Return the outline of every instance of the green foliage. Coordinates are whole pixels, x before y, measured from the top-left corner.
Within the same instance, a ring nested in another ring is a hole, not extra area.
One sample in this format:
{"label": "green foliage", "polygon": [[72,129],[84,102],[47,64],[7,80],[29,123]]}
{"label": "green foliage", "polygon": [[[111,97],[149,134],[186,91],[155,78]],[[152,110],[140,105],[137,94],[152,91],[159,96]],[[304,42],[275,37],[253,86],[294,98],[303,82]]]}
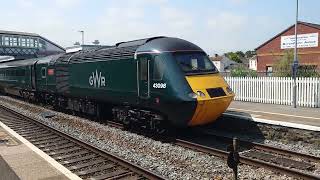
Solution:
{"label": "green foliage", "polygon": [[294,57],[294,54],[292,49],[285,51],[283,56],[275,63],[274,62],[273,68],[274,72],[274,76],[279,77],[291,77],[292,75],[291,71],[292,69],[292,65]]}
{"label": "green foliage", "polygon": [[249,50],[245,52],[245,56],[246,58],[250,58],[254,56],[255,54],[256,56],[256,52],[253,50],[254,51]]}
{"label": "green foliage", "polygon": [[231,76],[234,77],[257,77],[257,72],[253,70],[247,69],[246,67],[242,66],[239,66],[235,67],[235,68],[231,70]]}
{"label": "green foliage", "polygon": [[241,58],[237,53],[231,52],[229,52],[225,54],[229,59],[238,63],[242,63]]}
{"label": "green foliage", "polygon": [[[292,48],[291,50],[289,50],[285,51],[284,55],[273,65],[274,75],[274,76],[279,77],[291,77],[292,75],[292,66],[294,58],[294,52]],[[315,65],[300,65],[298,69],[297,76],[300,77],[320,77],[320,73],[317,72],[317,66]],[[300,59],[299,56],[298,59]]]}
{"label": "green foliage", "polygon": [[257,77],[258,76],[257,71],[255,71],[250,69],[249,68],[247,77]]}
{"label": "green foliage", "polygon": [[244,58],[245,56],[245,54],[241,51],[236,51],[235,53],[237,54],[239,58]]}
{"label": "green foliage", "polygon": [[317,72],[317,65],[311,65],[305,66],[307,65],[302,65],[300,66],[299,66],[297,74],[298,77],[320,77],[320,72]]}

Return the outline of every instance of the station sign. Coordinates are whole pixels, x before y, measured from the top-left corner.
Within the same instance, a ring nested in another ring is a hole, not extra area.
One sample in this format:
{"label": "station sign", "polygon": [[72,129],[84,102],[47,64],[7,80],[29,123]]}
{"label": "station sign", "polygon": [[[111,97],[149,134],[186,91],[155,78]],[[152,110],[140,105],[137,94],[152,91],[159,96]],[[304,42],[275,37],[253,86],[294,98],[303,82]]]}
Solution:
{"label": "station sign", "polygon": [[[297,39],[297,47],[300,48],[317,47],[318,47],[318,33],[310,33],[306,34],[298,34]],[[294,48],[295,46],[295,35],[290,35],[288,36],[281,36],[281,49],[287,49]]]}

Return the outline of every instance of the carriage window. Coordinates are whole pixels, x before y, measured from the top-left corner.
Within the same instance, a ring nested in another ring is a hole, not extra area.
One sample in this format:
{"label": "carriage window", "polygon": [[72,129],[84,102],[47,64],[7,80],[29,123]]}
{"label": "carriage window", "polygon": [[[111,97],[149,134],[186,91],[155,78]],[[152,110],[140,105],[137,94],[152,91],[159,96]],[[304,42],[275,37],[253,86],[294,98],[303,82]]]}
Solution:
{"label": "carriage window", "polygon": [[143,58],[142,60],[141,58],[140,65],[140,79],[143,80],[148,80],[148,62],[147,58]]}
{"label": "carriage window", "polygon": [[153,70],[153,80],[160,81],[163,79],[164,69],[164,65],[162,60],[159,56],[155,56]]}
{"label": "carriage window", "polygon": [[46,68],[44,67],[42,67],[41,72],[42,78],[46,78]]}

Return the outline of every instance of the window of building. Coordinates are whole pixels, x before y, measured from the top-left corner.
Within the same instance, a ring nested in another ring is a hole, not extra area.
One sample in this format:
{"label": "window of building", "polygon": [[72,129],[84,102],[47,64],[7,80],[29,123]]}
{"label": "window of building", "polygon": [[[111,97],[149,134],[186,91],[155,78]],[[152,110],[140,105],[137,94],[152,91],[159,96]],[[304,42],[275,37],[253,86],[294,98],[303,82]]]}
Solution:
{"label": "window of building", "polygon": [[24,37],[20,37],[20,46],[22,47],[26,47],[26,39]]}
{"label": "window of building", "polygon": [[16,37],[12,37],[11,40],[12,44],[11,42],[11,46],[17,46],[18,44],[18,38]]}
{"label": "window of building", "polygon": [[9,37],[5,36],[4,36],[3,40],[3,44],[6,46],[9,46],[10,42],[9,44]]}
{"label": "window of building", "polygon": [[266,66],[266,75],[269,77],[271,77],[273,72],[272,67],[273,66]]}
{"label": "window of building", "polygon": [[39,44],[38,41],[38,39],[34,39],[34,46],[37,48]]}
{"label": "window of building", "polygon": [[26,38],[26,47],[30,47],[30,39],[28,38]]}
{"label": "window of building", "polygon": [[31,38],[30,41],[30,46],[28,47],[34,47],[34,39]]}

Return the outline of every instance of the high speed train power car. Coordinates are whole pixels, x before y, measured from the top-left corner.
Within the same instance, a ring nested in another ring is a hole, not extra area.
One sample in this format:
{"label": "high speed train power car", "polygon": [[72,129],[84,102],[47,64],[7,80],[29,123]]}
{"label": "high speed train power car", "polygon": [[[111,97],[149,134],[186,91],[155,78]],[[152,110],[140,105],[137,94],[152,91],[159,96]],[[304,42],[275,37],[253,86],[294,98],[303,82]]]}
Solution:
{"label": "high speed train power car", "polygon": [[22,60],[14,60],[0,63],[0,91],[32,100],[50,104],[56,108],[65,109],[75,112],[101,117],[109,114],[116,120],[128,126],[138,124],[152,131],[160,131],[165,127],[184,127],[202,125],[214,122],[227,108],[233,99],[234,94],[216,68],[202,49],[192,43],[181,39],[168,37],[154,37],[151,38],[119,43],[111,47],[54,55],[41,58]]}

